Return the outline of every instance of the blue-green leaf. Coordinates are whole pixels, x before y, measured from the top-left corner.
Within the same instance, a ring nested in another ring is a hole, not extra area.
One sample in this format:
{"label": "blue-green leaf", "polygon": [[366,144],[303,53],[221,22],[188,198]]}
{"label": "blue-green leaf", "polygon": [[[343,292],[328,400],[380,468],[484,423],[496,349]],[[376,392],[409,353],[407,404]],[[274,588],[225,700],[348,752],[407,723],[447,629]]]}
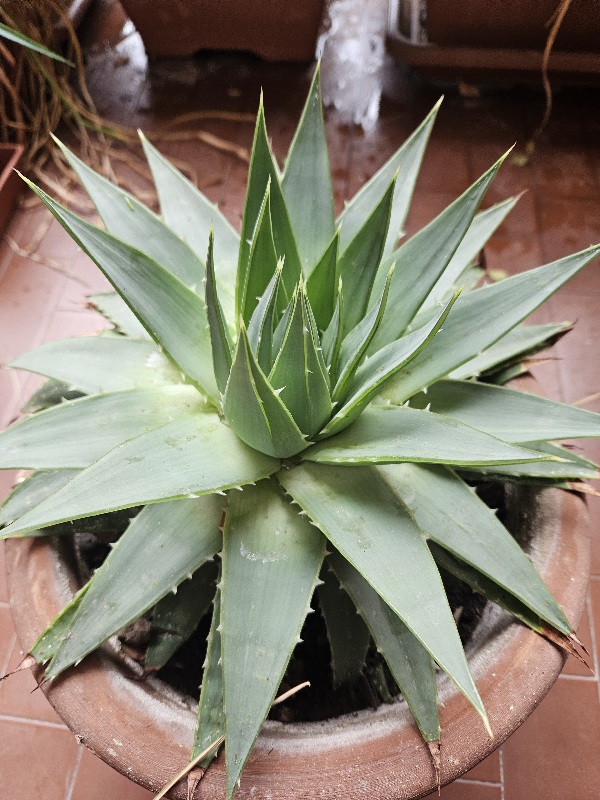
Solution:
{"label": "blue-green leaf", "polygon": [[276,484],[265,482],[230,497],[224,532],[222,595],[222,644],[226,738],[227,796],[231,797],[258,733],[274,699],[306,616],[325,553],[325,539],[307,520],[303,519],[283,496]]}
{"label": "blue-green leaf", "polygon": [[277,269],[278,261],[274,243],[271,213],[271,182],[269,178],[263,201],[261,205],[252,240],[249,257],[245,272],[241,272],[238,278],[238,312],[243,318],[245,323],[248,324],[260,298],[266,290]]}
{"label": "blue-green leaf", "polygon": [[306,447],[305,439],[290,413],[261,370],[249,345],[245,329],[242,324],[230,375],[224,397],[223,406],[226,418],[241,440],[264,453],[281,458],[293,455]]}
{"label": "blue-green leaf", "polygon": [[89,300],[94,309],[97,311],[114,325],[117,331],[129,337],[137,339],[151,338],[147,331],[129,307],[123,300],[118,293],[114,291],[94,294],[90,296]]}
{"label": "blue-green leaf", "polygon": [[[191,758],[193,759],[206,750],[211,744],[225,734],[225,718],[223,704],[223,682],[221,652],[221,593],[218,588],[214,600],[213,614],[207,644],[207,652],[202,680],[198,711],[198,715]],[[206,769],[219,752],[217,747],[200,762],[200,768]]]}
{"label": "blue-green leaf", "polygon": [[274,323],[277,307],[278,294],[281,284],[282,263],[279,262],[275,273],[271,279],[250,320],[247,333],[250,346],[262,371],[267,375],[270,371],[272,366]]}
{"label": "blue-green leaf", "polygon": [[323,332],[328,327],[334,312],[336,300],[336,292],[339,285],[338,264],[340,231],[338,230],[326,248],[321,258],[314,267],[307,280],[307,294],[314,314],[318,329]]}
{"label": "blue-green leaf", "polygon": [[214,235],[211,229],[206,266],[206,280],[205,295],[215,377],[219,392],[224,393],[229,376],[232,362],[232,346],[226,322],[224,317],[217,290],[214,267]]}

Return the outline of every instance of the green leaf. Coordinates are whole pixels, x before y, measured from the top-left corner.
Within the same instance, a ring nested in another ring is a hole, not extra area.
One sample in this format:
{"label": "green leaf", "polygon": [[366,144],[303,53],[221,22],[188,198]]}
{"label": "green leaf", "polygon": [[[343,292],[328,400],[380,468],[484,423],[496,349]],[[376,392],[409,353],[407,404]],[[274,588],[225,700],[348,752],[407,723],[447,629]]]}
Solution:
{"label": "green leaf", "polygon": [[335,373],[338,377],[331,397],[336,401],[345,398],[347,391],[359,365],[365,354],[369,345],[377,330],[384,313],[388,296],[389,287],[394,267],[392,266],[388,273],[388,277],[379,301],[344,339],[341,345],[337,361]]}
{"label": "green leaf", "polygon": [[70,469],[85,468],[123,442],[167,423],[177,416],[203,410],[205,402],[194,386],[180,386],[136,389],[89,397],[61,403],[20,422],[0,434],[0,469]]}
{"label": "green leaf", "polygon": [[231,797],[248,756],[278,689],[308,610],[325,552],[325,538],[294,510],[275,484],[265,482],[230,497],[224,532],[222,596],[222,654],[226,732],[227,797]]}
{"label": "green leaf", "polygon": [[[390,221],[390,217],[396,182],[394,175],[391,181],[383,193],[373,211],[339,258],[338,269],[342,284],[345,310],[343,324],[344,335],[354,328],[363,317],[367,309],[371,288],[381,260]],[[390,266],[386,267],[386,276]]]}
{"label": "green leaf", "polygon": [[238,314],[242,316],[247,325],[260,298],[265,292],[278,267],[278,260],[274,244],[271,214],[271,182],[269,178],[263,201],[261,205],[252,240],[248,262],[245,266],[245,272],[240,273],[237,284],[239,293],[238,302]]}
{"label": "green leaf", "polygon": [[48,497],[64,487],[74,476],[78,474],[79,470],[58,470],[56,471],[42,471],[34,473],[15,486],[0,508],[0,527],[7,525],[25,514]]}
{"label": "green leaf", "polygon": [[[516,390],[470,381],[441,380],[430,386],[426,393],[420,393],[409,400],[411,407],[421,409],[428,407],[430,411],[456,419],[470,426],[509,442],[519,443],[600,436],[600,415],[589,411]],[[394,403],[393,393],[384,391],[381,397]]]}
{"label": "green leaf", "polygon": [[492,370],[502,364],[523,357],[528,357],[547,348],[571,328],[571,323],[564,322],[556,324],[517,326],[504,335],[501,339],[494,343],[450,373],[450,377],[454,379],[461,379],[480,375]]}
{"label": "green leaf", "polygon": [[167,500],[183,498],[221,491],[266,477],[279,468],[279,462],[247,447],[214,413],[198,413],[182,417],[162,427],[123,443],[75,477],[65,488],[50,497],[19,520],[3,530],[0,538],[17,535],[58,522],[100,514],[108,511]]}
{"label": "green leaf", "polygon": [[402,621],[469,700],[487,724],[484,708],[469,671],[454,621],[437,568],[422,535],[403,504],[395,496],[372,468],[343,469],[313,464],[304,464],[294,469],[279,473],[278,477],[285,489],[310,517],[337,549],[358,571]]}
{"label": "green leaf", "polygon": [[429,344],[394,381],[399,402],[401,397],[405,400],[454,370],[497,341],[530,314],[549,297],[598,255],[600,246],[596,246],[522,274],[515,275],[498,283],[461,295],[441,330]]}
{"label": "green leaf", "polygon": [[47,194],[28,181],[31,187],[47,206],[60,223],[97,265],[120,293],[150,333],[197,386],[215,402],[220,402],[213,371],[211,347],[204,301],[163,267],[144,254],[73,214],[53,201]]}
{"label": "green leaf", "polygon": [[203,261],[211,227],[215,231],[216,275],[219,292],[223,305],[226,318],[231,325],[236,320],[234,297],[240,237],[216,205],[212,203],[147,140],[140,131],[141,142],[152,173],[164,219],[167,225],[185,242],[189,245],[199,258]]}
{"label": "green leaf", "polygon": [[28,49],[49,57],[55,60],[63,63],[71,67],[75,67],[74,63],[68,60],[22,33],[4,24],[0,23],[0,37],[23,46]]}
{"label": "green leaf", "polygon": [[262,371],[266,374],[270,372],[272,365],[274,323],[277,307],[278,294],[281,284],[282,263],[279,262],[275,273],[271,279],[253,314],[248,327],[248,341]]}
{"label": "green leaf", "polygon": [[93,336],[57,341],[44,344],[14,359],[8,366],[29,371],[62,381],[72,387],[88,394],[102,393],[137,388],[181,384],[182,380],[179,372],[158,346],[151,342],[116,336]]}
{"label": "green leaf", "polygon": [[215,377],[219,392],[224,393],[231,369],[232,359],[232,346],[226,323],[218,296],[214,268],[214,237],[212,229],[209,238],[209,244],[206,265],[206,278],[205,295]]}
{"label": "green leaf", "polygon": [[343,338],[344,324],[344,306],[341,278],[338,283],[338,291],[336,304],[332,318],[322,337],[322,349],[325,361],[330,367],[330,372],[334,374],[337,367],[337,363]]}
{"label": "green leaf", "polygon": [[307,279],[307,294],[314,314],[318,329],[322,331],[326,330],[332,318],[335,309],[336,297],[336,290],[339,284],[338,266],[340,232],[339,228]]}
{"label": "green leaf", "polygon": [[269,376],[269,381],[291,414],[300,430],[309,437],[319,430],[330,416],[332,408],[327,376],[323,374],[317,351],[317,346],[312,336],[303,286],[295,294],[294,300],[283,342]]}
{"label": "green leaf", "polygon": [[236,287],[237,306],[241,311],[240,298],[240,288],[244,285],[246,272],[250,258],[251,245],[266,190],[270,179],[270,206],[275,247],[278,258],[285,258],[282,279],[287,296],[290,298],[302,272],[300,258],[289,215],[281,188],[277,169],[269,145],[265,123],[263,102],[261,97],[257,118],[248,176],[247,192],[242,224],[238,266],[238,277]]}
{"label": "green leaf", "polygon": [[449,469],[408,464],[399,464],[376,469],[397,497],[410,506],[415,520],[424,535],[508,591],[521,602],[552,625],[565,633],[569,633],[572,629],[563,613],[526,555],[490,509],[458,478]]}
{"label": "green leaf", "polygon": [[407,407],[381,406],[368,409],[347,429],[311,447],[303,455],[304,460],[335,464],[393,463],[399,461],[443,463],[458,465],[508,463],[516,463],[550,459],[534,451],[511,445],[450,418]]}
{"label": "green leaf", "polygon": [[117,292],[112,291],[110,292],[99,293],[89,296],[92,307],[114,325],[118,332],[130,337],[138,339],[150,338],[149,334],[126,303],[123,300]]}
{"label": "green leaf", "polygon": [[393,250],[400,234],[409,208],[427,142],[441,102],[441,98],[423,122],[411,136],[361,189],[346,206],[338,218],[337,223],[342,225],[341,249],[344,250],[360,229],[379,201],[384,191],[397,173],[398,176],[393,199],[389,229],[386,236],[383,257],[389,256]]}
{"label": "green leaf", "polygon": [[390,287],[387,309],[370,349],[372,352],[395,340],[402,334],[413,319],[442,274],[465,235],[483,198],[505,157],[499,160],[463,194],[432,221],[399,248],[381,265],[371,293],[370,307],[376,302],[387,276],[391,261],[396,261],[396,266]]}
{"label": "green leaf", "polygon": [[335,573],[356,604],[376,644],[378,650],[383,656],[408,705],[425,741],[434,742],[440,739],[440,728],[437,704],[437,693],[435,669],[431,656],[406,626],[355,568],[338,553],[334,553],[330,558]]}
{"label": "green leaf", "polygon": [[345,684],[354,684],[361,678],[370,641],[370,633],[348,593],[343,589],[331,569],[323,569],[321,574],[323,583],[319,585],[317,590],[319,605],[326,627],[331,653],[331,664],[333,676],[333,684],[335,688]]}
{"label": "green leaf", "polygon": [[[207,652],[203,673],[197,720],[191,759],[195,758],[221,736],[225,734],[225,718],[223,704],[223,680],[221,660],[221,591],[217,589],[214,600],[214,607],[207,645]],[[201,768],[206,769],[219,752],[216,748],[199,763]]]}
{"label": "green leaf", "polygon": [[40,388],[36,390],[22,407],[21,412],[28,415],[48,408],[57,405],[65,400],[69,401],[77,399],[83,396],[82,392],[72,388],[64,382],[51,379],[43,383]]}
{"label": "green leaf", "polygon": [[29,654],[40,664],[44,664],[55,656],[70,633],[71,627],[84,595],[89,587],[90,581],[80,588],[68,605],[61,611],[37,639]]}
{"label": "green leaf", "polygon": [[53,137],[72,168],[79,178],[99,213],[106,228],[112,235],[147,255],[195,291],[199,291],[204,275],[204,265],[186,243],[181,239],[156,215],[133,196],[111,183],[89,167],[57,139]]}
{"label": "green leaf", "polygon": [[287,205],[305,276],[309,274],[323,252],[335,231],[332,184],[323,117],[320,80],[320,65],[318,62],[298,127],[289,150],[282,179],[282,189]]}
{"label": "green leaf", "polygon": [[445,301],[447,295],[452,293],[464,285],[466,278],[466,271],[477,258],[482,249],[516,204],[519,197],[505,200],[477,214],[473,219],[460,244],[451,259],[424,302],[424,307],[428,307]]}
{"label": "green leaf", "polygon": [[426,325],[412,333],[408,334],[384,347],[361,365],[355,374],[343,406],[321,432],[321,437],[329,436],[342,430],[352,422],[381,390],[384,385],[397,373],[403,374],[407,364],[426,348],[440,329],[456,299],[456,294],[445,308]]}
{"label": "green leaf", "polygon": [[149,669],[161,669],[184,642],[188,640],[214,600],[218,568],[215,562],[209,561],[204,564],[185,580],[179,584],[175,593],[171,592],[165,595],[156,605],[152,614],[152,626],[144,660],[144,666]]}
{"label": "green leaf", "polygon": [[[212,496],[151,505],[141,511],[115,545],[102,565],[95,573],[75,615],[68,635],[46,672],[47,678],[52,678],[83,658],[111,636],[142,615],[206,561],[210,560],[222,548],[219,527],[223,503],[221,497]],[[173,548],[172,531],[177,530],[177,546]]]}
{"label": "green leaf", "polygon": [[224,396],[223,407],[226,418],[239,437],[245,442],[263,453],[282,458],[293,455],[306,447],[305,439],[288,410],[271,385],[258,365],[249,345],[245,329],[242,324],[239,336],[230,376]]}
{"label": "green leaf", "polygon": [[466,470],[461,468],[461,474],[469,474],[476,479],[488,478],[531,482],[543,484],[550,482],[569,480],[594,480],[600,478],[598,466],[594,463],[577,455],[569,450],[544,441],[544,443],[528,444],[528,449],[552,456],[555,460],[521,464],[489,466],[471,466]]}

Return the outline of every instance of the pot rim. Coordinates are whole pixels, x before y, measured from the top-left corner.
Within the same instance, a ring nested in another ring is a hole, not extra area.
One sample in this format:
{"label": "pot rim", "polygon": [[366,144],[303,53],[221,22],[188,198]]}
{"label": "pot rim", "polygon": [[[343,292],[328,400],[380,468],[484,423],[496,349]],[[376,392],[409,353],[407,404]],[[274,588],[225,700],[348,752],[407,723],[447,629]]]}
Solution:
{"label": "pot rim", "polygon": [[[321,722],[287,724],[266,722],[243,774],[235,800],[282,800],[286,798],[374,798],[394,800],[423,797],[436,788],[436,780],[429,752],[423,743],[405,702],[399,702]],[[188,763],[194,732],[196,712],[192,700],[181,696],[154,677],[141,682],[103,651],[89,656],[80,666],[41,686],[45,694],[76,737],[111,766],[152,791],[157,791]],[[441,774],[443,785],[460,776],[498,747],[532,712],[552,686],[562,668],[566,654],[498,609],[488,608],[467,649],[469,663],[489,717],[495,739],[490,739],[475,711],[444,675],[438,679],[442,733]],[[520,491],[532,505],[523,507],[521,523],[528,529],[537,529],[531,559],[573,624],[578,625],[583,610],[590,565],[590,550],[585,505],[581,497],[555,489],[534,490],[527,488]],[[10,603],[20,644],[25,651],[77,590],[74,566],[65,555],[64,541],[54,542],[45,538],[8,539],[6,550]],[[222,753],[202,779],[202,798],[224,798],[224,762]],[[170,796],[179,800],[188,797],[183,781]]]}

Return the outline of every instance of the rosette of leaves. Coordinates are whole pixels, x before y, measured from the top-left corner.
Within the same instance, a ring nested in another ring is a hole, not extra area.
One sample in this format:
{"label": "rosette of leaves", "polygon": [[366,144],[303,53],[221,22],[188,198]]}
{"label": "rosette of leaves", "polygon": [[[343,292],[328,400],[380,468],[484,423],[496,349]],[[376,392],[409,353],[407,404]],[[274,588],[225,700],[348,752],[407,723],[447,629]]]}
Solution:
{"label": "rosette of leaves", "polygon": [[96,297],[95,304],[116,328],[102,335],[45,344],[11,363],[50,378],[28,405],[29,416],[0,436],[0,468],[36,471],[11,494],[1,513],[2,537],[68,533],[82,521],[141,507],[89,582],[35,644],[32,653],[52,680],[140,616],[154,609],[148,665],[161,664],[212,607],[206,663],[195,665],[202,684],[193,756],[224,734],[228,798],[233,793],[296,645],[316,587],[330,639],[334,676],[338,683],[360,675],[371,639],[382,654],[432,751],[439,740],[435,671],[444,671],[487,723],[484,708],[469,670],[438,568],[443,568],[510,610],[527,625],[570,648],[573,628],[509,532],[465,481],[464,477],[558,484],[597,476],[595,467],[552,441],[600,435],[600,416],[470,377],[500,375],[562,332],[563,326],[523,326],[523,320],[597,255],[597,247],[478,289],[477,254],[516,201],[511,199],[476,213],[501,160],[419,233],[398,243],[436,109],[335,218],[317,71],[283,171],[269,148],[262,103],[258,111],[240,236],[208,200],[143,139],[162,209],[161,218],[64,151],[100,212],[105,228],[95,227],[32,186],[58,220],[111,281],[117,292]]}

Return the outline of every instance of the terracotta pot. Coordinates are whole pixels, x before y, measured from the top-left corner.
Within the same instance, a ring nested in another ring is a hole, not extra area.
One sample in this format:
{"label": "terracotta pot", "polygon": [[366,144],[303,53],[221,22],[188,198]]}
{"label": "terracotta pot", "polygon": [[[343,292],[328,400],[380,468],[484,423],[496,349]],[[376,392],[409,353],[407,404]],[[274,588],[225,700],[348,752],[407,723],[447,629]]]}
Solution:
{"label": "terracotta pot", "polygon": [[[321,723],[289,724],[266,722],[242,778],[237,800],[373,798],[383,800],[421,797],[433,790],[435,781],[431,761],[403,701]],[[53,706],[82,742],[118,771],[156,792],[186,764],[192,744],[195,719],[193,703],[152,678],[143,683],[128,676],[126,668],[104,651],[42,688]],[[503,742],[537,706],[557,678],[565,659],[559,649],[514,621],[507,614],[489,604],[467,650],[470,666],[485,704],[495,738],[490,740],[475,712],[444,676],[439,679],[443,736],[442,777],[444,784],[463,774]],[[513,489],[510,507],[513,520],[524,535],[534,534],[530,552],[536,566],[573,623],[579,623],[585,598],[590,557],[585,504],[579,497],[556,490]],[[7,540],[7,560],[10,596],[17,631],[24,652],[77,589],[72,551],[67,541],[33,538]],[[224,767],[222,754],[203,777],[200,796],[205,800],[224,798]],[[171,796],[185,800],[186,788],[181,783]]]}
{"label": "terracotta pot", "polygon": [[323,0],[304,0],[300,3],[290,3],[284,0],[165,0],[122,0],[122,4],[141,36],[148,54],[152,56],[170,55],[187,56],[201,49],[250,51],[268,60],[291,61],[303,61],[314,59],[318,31],[323,11]]}
{"label": "terracotta pot", "polygon": [[19,194],[23,185],[22,181],[15,171],[18,166],[24,150],[23,146],[14,144],[0,144],[0,239],[3,234],[12,215]]}

